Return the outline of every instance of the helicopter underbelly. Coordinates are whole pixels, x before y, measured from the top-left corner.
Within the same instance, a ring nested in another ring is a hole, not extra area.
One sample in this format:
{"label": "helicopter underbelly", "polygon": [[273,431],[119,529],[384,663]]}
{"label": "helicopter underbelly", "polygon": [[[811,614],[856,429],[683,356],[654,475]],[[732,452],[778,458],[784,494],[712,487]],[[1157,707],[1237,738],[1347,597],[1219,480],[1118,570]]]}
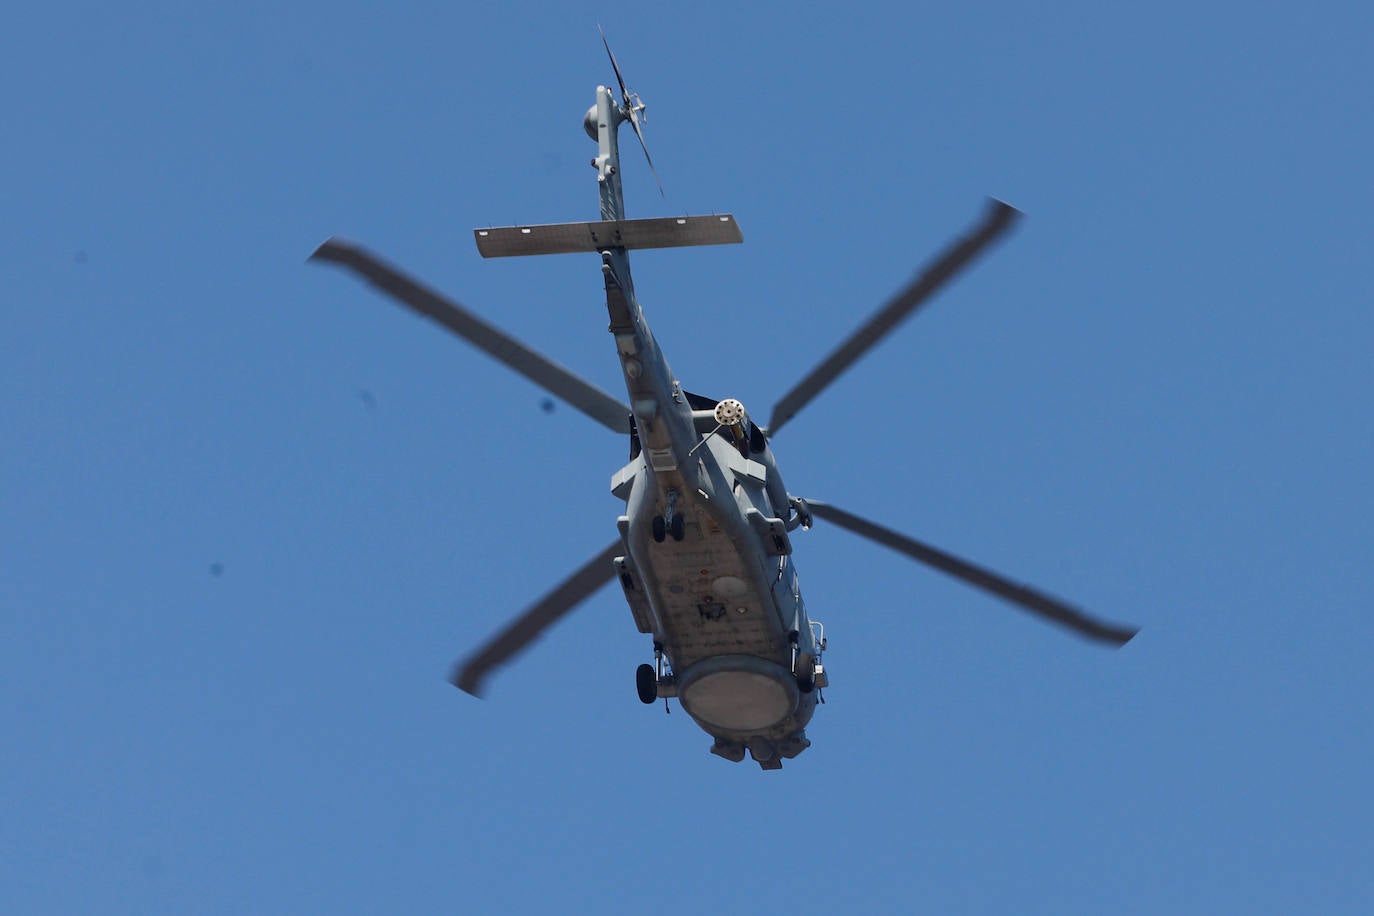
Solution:
{"label": "helicopter underbelly", "polygon": [[657,543],[646,538],[644,566],[649,568],[655,587],[652,602],[662,630],[660,636],[675,668],[680,671],[702,659],[720,655],[751,655],[779,661],[789,652],[785,632],[769,592],[760,593],[756,580],[760,571],[749,567],[758,559],[741,553],[716,520],[700,509],[687,512],[684,540]]}
{"label": "helicopter underbelly", "polygon": [[672,672],[659,671],[658,697],[676,697],[685,712],[715,740],[711,752],[736,763],[749,755],[766,769],[776,769],[810,745],[804,730],[817,708],[818,693],[797,676],[798,664],[809,670],[817,654],[788,553],[786,535],[763,494],[762,467],[747,461],[721,437],[708,437],[701,445],[716,460],[700,462],[685,474],[677,467],[654,467],[643,452],[612,478],[612,493],[626,500],[627,513],[617,521],[629,556],[621,561],[621,582],[639,630],[651,634]]}

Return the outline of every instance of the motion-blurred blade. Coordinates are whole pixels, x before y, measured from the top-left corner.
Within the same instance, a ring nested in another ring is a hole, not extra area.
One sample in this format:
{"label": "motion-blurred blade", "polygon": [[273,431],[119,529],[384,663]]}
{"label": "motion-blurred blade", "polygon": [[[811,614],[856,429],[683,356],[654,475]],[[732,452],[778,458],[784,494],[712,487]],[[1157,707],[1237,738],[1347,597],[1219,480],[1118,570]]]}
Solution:
{"label": "motion-blurred blade", "polygon": [[620,91],[622,104],[629,106],[629,94],[619,66],[609,45],[608,40],[603,27],[598,23],[598,29],[611,62],[616,76]]}
{"label": "motion-blurred blade", "polygon": [[630,433],[629,409],[610,395],[506,334],[455,303],[420,285],[364,249],[339,239],[329,239],[312,254],[310,259],[334,262],[350,269],[406,307],[438,323],[616,433]]}
{"label": "motion-blurred blade", "polygon": [[1010,226],[1020,211],[1000,201],[990,200],[985,217],[973,232],[954,243],[802,380],[775,405],[767,430],[770,435],[774,434],[819,393],[950,279]]}
{"label": "motion-blurred blade", "polygon": [[624,549],[623,543],[618,539],[509,625],[477,653],[455,667],[450,681],[462,690],[474,696],[480,696],[481,682],[491,670],[509,660],[541,635],[543,631],[556,622],[615,576],[614,560]]}
{"label": "motion-blurred blade", "polygon": [[631,125],[633,130],[639,141],[649,167],[659,189],[661,196],[666,197],[661,180],[657,174],[642,131],[639,117],[632,109],[631,116]]}
{"label": "motion-blurred blade", "polygon": [[611,49],[603,27],[598,24],[601,37],[616,76],[620,92],[620,102],[623,114],[627,117],[641,147],[661,195],[666,196],[661,180],[658,176],[643,133],[639,111],[643,109],[643,103],[629,91],[615,57]]}
{"label": "motion-blurred blade", "polygon": [[814,515],[899,552],[948,574],[968,584],[1000,597],[1038,616],[1073,630],[1088,638],[1120,646],[1125,644],[1138,632],[1139,628],[1100,621],[1067,604],[933,547],[827,504],[807,500],[806,504]]}

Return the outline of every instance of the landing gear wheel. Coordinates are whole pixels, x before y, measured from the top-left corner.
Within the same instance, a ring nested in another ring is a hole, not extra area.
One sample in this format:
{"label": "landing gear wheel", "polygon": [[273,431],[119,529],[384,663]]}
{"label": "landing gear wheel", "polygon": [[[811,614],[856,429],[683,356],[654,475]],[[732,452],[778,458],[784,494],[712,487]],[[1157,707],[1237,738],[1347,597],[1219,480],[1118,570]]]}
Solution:
{"label": "landing gear wheel", "polygon": [[661,516],[655,516],[652,521],[652,535],[655,542],[661,543],[665,540],[667,528],[664,518]]}
{"label": "landing gear wheel", "polygon": [[683,540],[685,533],[685,518],[681,515],[675,515],[668,527],[668,531],[674,540],[679,542]]}
{"label": "landing gear wheel", "polygon": [[646,663],[638,666],[636,673],[636,685],[640,701],[647,705],[653,704],[657,698],[657,676],[653,666]]}
{"label": "landing gear wheel", "polygon": [[815,688],[815,681],[814,676],[809,676],[798,677],[798,689],[803,695],[810,694]]}

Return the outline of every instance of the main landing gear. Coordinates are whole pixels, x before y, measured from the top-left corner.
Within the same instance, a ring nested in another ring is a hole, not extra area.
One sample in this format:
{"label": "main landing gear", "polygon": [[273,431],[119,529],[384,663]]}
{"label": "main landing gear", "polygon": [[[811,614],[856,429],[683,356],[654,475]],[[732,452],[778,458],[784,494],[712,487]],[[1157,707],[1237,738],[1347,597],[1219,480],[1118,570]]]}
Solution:
{"label": "main landing gear", "polygon": [[636,673],[636,685],[640,701],[647,705],[653,704],[657,698],[657,676],[654,666],[647,663],[638,666]]}
{"label": "main landing gear", "polygon": [[676,509],[679,492],[674,489],[667,492],[668,503],[666,513],[661,516],[655,516],[652,521],[652,533],[654,541],[662,543],[670,534],[674,541],[682,541],[685,535],[685,519]]}
{"label": "main landing gear", "polygon": [[665,678],[665,659],[662,644],[654,642],[654,664],[640,664],[636,670],[636,685],[639,698],[645,705],[651,705],[660,697],[664,698],[665,712],[668,708],[668,698],[676,695],[674,678],[670,671]]}

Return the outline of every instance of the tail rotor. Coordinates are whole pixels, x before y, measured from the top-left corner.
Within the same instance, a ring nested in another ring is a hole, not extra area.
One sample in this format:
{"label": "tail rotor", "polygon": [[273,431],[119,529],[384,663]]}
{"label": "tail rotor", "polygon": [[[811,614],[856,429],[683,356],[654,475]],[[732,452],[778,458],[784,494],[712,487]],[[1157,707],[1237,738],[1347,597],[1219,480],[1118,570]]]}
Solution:
{"label": "tail rotor", "polygon": [[640,144],[651,172],[660,191],[661,196],[666,196],[662,183],[656,171],[644,137],[642,125],[647,122],[646,106],[639,94],[628,89],[620,68],[608,42],[604,29],[598,25],[604,45],[616,76],[621,96],[621,114],[630,124]]}

